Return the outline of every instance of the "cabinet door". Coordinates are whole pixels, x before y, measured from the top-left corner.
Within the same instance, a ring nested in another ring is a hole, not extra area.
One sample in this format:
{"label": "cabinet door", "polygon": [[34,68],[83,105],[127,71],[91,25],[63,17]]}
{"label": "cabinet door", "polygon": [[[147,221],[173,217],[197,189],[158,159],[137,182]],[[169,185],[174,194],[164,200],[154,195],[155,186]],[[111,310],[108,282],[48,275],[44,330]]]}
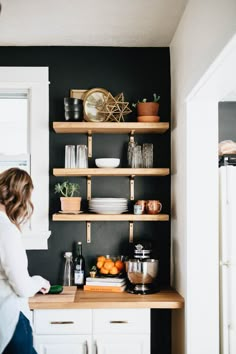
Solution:
{"label": "cabinet door", "polygon": [[83,335],[34,335],[34,346],[38,354],[92,354],[91,349],[91,337]]}
{"label": "cabinet door", "polygon": [[94,337],[93,354],[146,354],[150,354],[150,335],[96,335]]}

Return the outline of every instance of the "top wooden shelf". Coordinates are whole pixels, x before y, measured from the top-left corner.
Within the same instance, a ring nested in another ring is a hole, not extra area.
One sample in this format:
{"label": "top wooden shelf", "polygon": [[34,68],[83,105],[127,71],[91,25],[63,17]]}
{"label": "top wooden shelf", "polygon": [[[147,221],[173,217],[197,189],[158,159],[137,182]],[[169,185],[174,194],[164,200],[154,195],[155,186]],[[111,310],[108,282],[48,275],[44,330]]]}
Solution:
{"label": "top wooden shelf", "polygon": [[142,133],[149,134],[158,134],[165,133],[169,128],[169,123],[167,122],[148,123],[134,122],[120,122],[122,123],[112,122],[53,122],[53,128],[56,133],[86,133],[90,135],[95,134],[93,133],[100,134],[144,134]]}

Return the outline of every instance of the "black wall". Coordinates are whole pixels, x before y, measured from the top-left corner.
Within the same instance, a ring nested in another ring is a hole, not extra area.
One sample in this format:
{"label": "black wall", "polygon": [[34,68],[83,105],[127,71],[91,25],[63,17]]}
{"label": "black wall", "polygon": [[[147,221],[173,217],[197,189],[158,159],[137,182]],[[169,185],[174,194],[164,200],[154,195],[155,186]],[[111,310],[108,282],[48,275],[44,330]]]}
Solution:
{"label": "black wall", "polygon": [[[50,139],[50,164],[49,168],[50,182],[50,210],[49,221],[52,214],[60,209],[59,196],[54,194],[54,184],[65,179],[52,176],[52,168],[57,167],[64,167],[64,144],[87,144],[87,135],[63,134],[56,134],[52,129],[52,121],[64,121],[63,97],[68,96],[70,88],[85,89],[101,87],[106,89],[115,95],[121,92],[125,94],[125,99],[131,103],[140,98],[147,97],[151,98],[154,92],[161,95],[160,113],[161,121],[170,121],[170,61],[168,48],[118,48],[96,47],[0,47],[0,66],[48,66],[50,78],[50,113],[49,117]],[[40,274],[50,280],[53,284],[62,282],[63,252],[72,250],[75,242],[79,240],[83,242],[83,252],[85,256],[88,270],[98,254],[125,254],[129,245],[128,240],[129,222],[92,222],[92,244],[86,244],[86,222],[50,222],[50,229],[52,234],[49,240],[49,249],[45,251],[28,251],[29,265],[30,274]],[[154,256],[160,260],[159,283],[164,286],[169,284],[170,276],[170,226],[168,222],[136,222],[134,226],[134,241],[141,237],[153,241]],[[163,204],[163,213],[170,213],[170,177],[140,177],[135,179],[135,199],[159,199]],[[121,167],[127,167],[126,157],[127,145],[129,137],[125,135],[93,135],[93,157],[89,163],[90,167],[94,166],[94,157],[121,157]],[[98,177],[92,179],[92,197],[124,197],[129,198],[129,177]],[[170,167],[170,131],[162,135],[139,135],[136,139],[139,143],[148,142],[154,142],[154,167]],[[152,342],[152,348],[158,343],[159,353],[169,354],[170,348],[170,317],[168,313],[163,321],[163,315],[158,317],[158,311],[152,311],[152,322],[155,327],[162,328],[162,335],[168,339],[156,341],[156,333]],[[79,180],[83,200],[82,209],[86,210],[87,206],[86,197],[86,178],[71,178],[71,180]],[[136,121],[136,112],[126,116],[126,121]],[[132,211],[132,202],[129,207]]]}

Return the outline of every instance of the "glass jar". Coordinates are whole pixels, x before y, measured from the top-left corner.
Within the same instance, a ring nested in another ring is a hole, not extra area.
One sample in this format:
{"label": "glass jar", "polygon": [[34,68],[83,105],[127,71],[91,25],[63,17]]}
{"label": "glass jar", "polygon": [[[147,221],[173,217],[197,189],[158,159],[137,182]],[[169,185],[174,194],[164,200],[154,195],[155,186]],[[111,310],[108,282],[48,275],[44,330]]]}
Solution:
{"label": "glass jar", "polygon": [[73,267],[72,252],[65,252],[64,256],[65,260],[64,272],[63,277],[63,286],[73,286]]}

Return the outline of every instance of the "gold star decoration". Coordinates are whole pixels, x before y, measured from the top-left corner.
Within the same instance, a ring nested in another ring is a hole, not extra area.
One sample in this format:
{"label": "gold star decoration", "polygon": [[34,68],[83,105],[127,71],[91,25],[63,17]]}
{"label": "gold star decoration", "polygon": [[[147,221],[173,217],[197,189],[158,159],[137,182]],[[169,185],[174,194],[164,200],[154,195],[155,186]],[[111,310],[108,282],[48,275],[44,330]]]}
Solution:
{"label": "gold star decoration", "polygon": [[105,99],[104,103],[101,107],[97,107],[97,110],[105,116],[105,121],[113,121],[120,122],[121,120],[124,121],[124,115],[126,115],[132,112],[130,108],[128,107],[129,103],[124,101],[124,95],[125,94],[121,93],[114,97],[109,93]]}

